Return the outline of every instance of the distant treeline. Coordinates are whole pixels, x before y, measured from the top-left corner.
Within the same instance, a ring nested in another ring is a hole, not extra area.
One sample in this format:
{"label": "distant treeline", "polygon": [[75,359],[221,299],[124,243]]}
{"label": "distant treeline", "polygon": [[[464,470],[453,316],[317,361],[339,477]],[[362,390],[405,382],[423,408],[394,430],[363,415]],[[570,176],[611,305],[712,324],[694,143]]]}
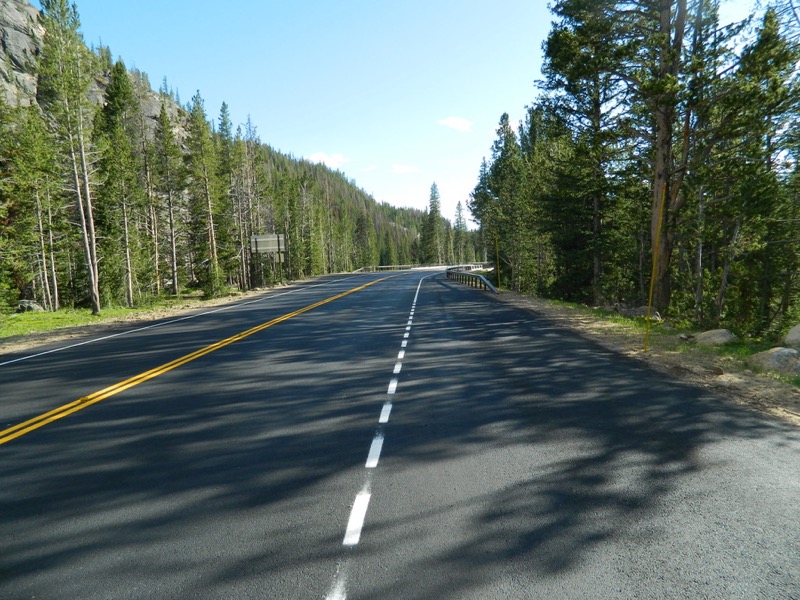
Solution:
{"label": "distant treeline", "polygon": [[[420,243],[423,224],[430,220],[425,212],[377,203],[341,173],[279,153],[261,142],[252,123],[234,128],[226,103],[212,126],[199,91],[184,107],[166,85],[156,94],[144,73],[128,71],[121,61],[113,62],[109,48],[88,49],[83,41],[76,7],[65,0],[44,0],[41,18],[46,34],[35,68],[39,83],[36,101],[29,106],[0,106],[0,304],[13,308],[19,298],[35,299],[48,309],[87,305],[97,312],[104,306],[142,305],[163,294],[181,294],[189,288],[199,288],[211,297],[232,286],[244,289],[325,273],[348,271],[367,265],[423,263],[429,260]],[[283,233],[287,251],[281,264],[275,256],[250,253],[251,234]],[[453,238],[451,225],[437,214],[439,228]],[[455,260],[452,242],[444,259]]]}
{"label": "distant treeline", "polygon": [[719,24],[717,0],[558,0],[551,6],[556,20],[544,46],[544,80],[539,83],[540,91],[517,130],[503,114],[489,160],[484,162],[469,205],[487,240],[492,261],[497,247],[504,283],[516,289],[596,305],[648,303],[675,321],[700,326],[724,325],[748,335],[774,335],[800,320],[800,99],[798,38],[800,9],[792,0],[774,1],[762,16],[724,27]]}

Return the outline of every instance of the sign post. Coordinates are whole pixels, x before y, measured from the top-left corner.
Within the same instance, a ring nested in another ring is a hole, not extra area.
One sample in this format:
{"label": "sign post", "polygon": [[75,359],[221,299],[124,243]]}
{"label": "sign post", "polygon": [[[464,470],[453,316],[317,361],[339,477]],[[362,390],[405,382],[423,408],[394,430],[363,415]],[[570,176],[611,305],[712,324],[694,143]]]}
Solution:
{"label": "sign post", "polygon": [[250,244],[251,252],[255,254],[274,254],[276,262],[278,263],[279,280],[282,284],[282,266],[286,249],[284,234],[265,234],[263,235],[252,235],[250,239]]}

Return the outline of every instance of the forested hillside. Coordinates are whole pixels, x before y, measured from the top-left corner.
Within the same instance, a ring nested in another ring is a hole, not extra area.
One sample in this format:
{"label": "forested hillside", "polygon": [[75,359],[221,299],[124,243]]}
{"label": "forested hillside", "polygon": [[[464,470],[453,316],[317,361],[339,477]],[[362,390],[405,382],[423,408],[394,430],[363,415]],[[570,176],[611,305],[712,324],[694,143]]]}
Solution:
{"label": "forested hillside", "polygon": [[[245,290],[284,279],[351,270],[366,265],[411,263],[421,261],[418,237],[425,213],[377,203],[339,172],[282,154],[263,143],[252,123],[234,127],[226,104],[211,116],[198,91],[184,107],[166,85],[154,93],[145,73],[128,70],[121,60],[114,62],[109,48],[87,49],[82,38],[77,8],[65,0],[44,0],[42,14],[23,0],[12,0],[0,6],[4,56],[0,97],[0,304],[14,308],[19,298],[35,299],[49,310],[74,306],[90,306],[95,313],[105,306],[137,306],[163,294],[180,294],[188,288],[199,288],[212,297],[231,285]],[[272,255],[255,255],[249,250],[251,234],[284,233],[288,251],[281,266]]]}
{"label": "forested hillside", "polygon": [[790,0],[780,0],[751,21],[720,27],[717,0],[557,0],[552,6],[555,22],[544,45],[544,81],[518,128],[503,114],[489,160],[484,161],[469,205],[483,232],[491,261],[497,246],[505,283],[516,289],[596,305],[649,303],[675,320],[704,327],[723,324],[749,336],[775,333],[800,320],[800,168],[798,6]]}

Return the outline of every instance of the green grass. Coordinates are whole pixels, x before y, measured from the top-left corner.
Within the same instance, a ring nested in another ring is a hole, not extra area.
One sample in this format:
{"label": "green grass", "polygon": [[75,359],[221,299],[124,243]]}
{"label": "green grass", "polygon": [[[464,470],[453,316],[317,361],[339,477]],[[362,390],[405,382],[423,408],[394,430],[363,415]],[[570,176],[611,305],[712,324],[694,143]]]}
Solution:
{"label": "green grass", "polygon": [[103,310],[99,316],[92,316],[90,309],[66,309],[55,312],[31,312],[0,316],[0,338],[23,335],[63,328],[98,323],[137,312],[135,309],[115,308]]}
{"label": "green grass", "polygon": [[[31,312],[15,314],[0,313],[0,339],[15,336],[25,335],[65,328],[99,323],[132,314],[149,312],[160,309],[178,307],[185,307],[191,304],[201,304],[204,298],[201,290],[182,290],[180,297],[166,296],[149,299],[136,308],[125,308],[119,307],[102,309],[100,315],[92,315],[90,309],[62,309],[57,312]],[[234,295],[238,294],[238,290],[231,288],[225,288],[223,296]]]}

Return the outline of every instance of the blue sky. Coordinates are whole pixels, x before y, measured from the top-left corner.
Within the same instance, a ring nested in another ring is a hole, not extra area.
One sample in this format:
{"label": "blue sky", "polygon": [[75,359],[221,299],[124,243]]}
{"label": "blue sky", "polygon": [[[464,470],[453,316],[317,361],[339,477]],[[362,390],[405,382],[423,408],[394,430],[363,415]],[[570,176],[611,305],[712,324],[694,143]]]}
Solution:
{"label": "blue sky", "polygon": [[[541,76],[541,47],[552,23],[546,0],[243,0],[222,4],[217,0],[76,0],[86,43],[105,44],[129,66],[145,71],[157,90],[165,76],[185,104],[199,89],[210,119],[216,119],[223,101],[227,102],[235,125],[244,123],[249,115],[262,141],[284,152],[322,162],[340,170],[379,201],[424,209],[427,205],[431,183],[436,182],[441,195],[442,215],[452,220],[458,200],[464,205],[475,184],[482,157],[488,157],[500,116],[506,111],[516,123],[536,96],[534,81]],[[752,0],[728,0],[726,10],[744,14]]]}

